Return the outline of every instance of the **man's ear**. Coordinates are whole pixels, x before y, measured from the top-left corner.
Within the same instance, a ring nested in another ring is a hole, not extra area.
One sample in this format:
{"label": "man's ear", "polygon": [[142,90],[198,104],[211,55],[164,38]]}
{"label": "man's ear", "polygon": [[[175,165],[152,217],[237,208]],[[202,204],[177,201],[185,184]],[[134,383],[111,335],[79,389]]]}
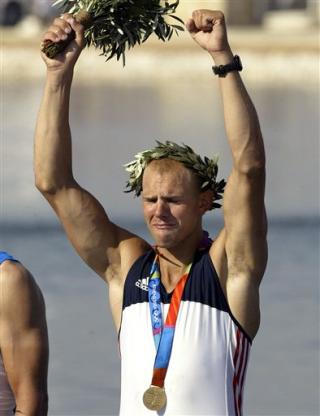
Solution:
{"label": "man's ear", "polygon": [[199,206],[202,213],[203,214],[208,211],[211,210],[212,206],[213,198],[214,194],[212,190],[206,190],[208,191],[201,192],[200,195],[200,206]]}

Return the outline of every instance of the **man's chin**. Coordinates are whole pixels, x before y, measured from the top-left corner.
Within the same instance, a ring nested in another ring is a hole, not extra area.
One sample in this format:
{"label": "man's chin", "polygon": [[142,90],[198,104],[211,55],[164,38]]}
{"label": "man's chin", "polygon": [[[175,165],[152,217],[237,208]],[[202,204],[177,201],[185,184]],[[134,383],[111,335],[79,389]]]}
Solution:
{"label": "man's chin", "polygon": [[173,247],[177,244],[176,237],[175,233],[160,235],[157,233],[151,233],[156,246],[160,248],[162,248],[169,249]]}

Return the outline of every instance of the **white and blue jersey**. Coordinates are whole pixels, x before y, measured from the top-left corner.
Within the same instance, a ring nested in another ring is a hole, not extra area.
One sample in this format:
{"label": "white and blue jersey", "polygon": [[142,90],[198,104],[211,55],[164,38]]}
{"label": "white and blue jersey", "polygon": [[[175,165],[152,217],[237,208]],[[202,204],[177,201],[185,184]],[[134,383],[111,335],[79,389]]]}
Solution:
{"label": "white and blue jersey", "polygon": [[[207,415],[214,416],[233,415],[238,416],[242,414],[243,391],[251,341],[232,314],[220,285],[218,277],[207,250],[198,252],[193,263],[183,294],[177,319],[172,351],[165,381],[167,400],[166,408],[159,412],[151,411],[144,407],[142,396],[151,383],[156,352],[153,338],[148,297],[148,283],[150,271],[155,255],[154,251],[150,250],[136,261],[130,270],[125,283],[121,326],[119,336],[121,359],[121,393],[120,416],[140,416],[163,415],[168,416]],[[161,283],[161,303],[164,321],[168,311],[172,294],[168,294]]]}

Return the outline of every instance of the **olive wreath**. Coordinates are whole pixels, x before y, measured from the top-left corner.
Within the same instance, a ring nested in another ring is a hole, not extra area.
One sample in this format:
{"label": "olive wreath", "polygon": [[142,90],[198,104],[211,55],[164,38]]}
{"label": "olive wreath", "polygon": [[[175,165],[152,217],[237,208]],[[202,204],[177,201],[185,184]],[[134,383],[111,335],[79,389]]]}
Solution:
{"label": "olive wreath", "polygon": [[191,147],[184,144],[180,145],[171,141],[160,142],[156,140],[157,146],[150,150],[146,150],[135,155],[135,159],[124,165],[126,171],[129,172],[129,179],[127,182],[125,192],[135,192],[136,197],[140,195],[142,191],[142,184],[143,174],[146,167],[152,160],[157,160],[167,158],[180,162],[187,168],[193,171],[200,181],[200,185],[201,193],[210,189],[213,193],[212,205],[210,209],[220,208],[221,204],[215,201],[221,200],[226,183],[224,179],[217,181],[218,167],[218,157],[216,154],[211,160],[207,157],[201,158]]}

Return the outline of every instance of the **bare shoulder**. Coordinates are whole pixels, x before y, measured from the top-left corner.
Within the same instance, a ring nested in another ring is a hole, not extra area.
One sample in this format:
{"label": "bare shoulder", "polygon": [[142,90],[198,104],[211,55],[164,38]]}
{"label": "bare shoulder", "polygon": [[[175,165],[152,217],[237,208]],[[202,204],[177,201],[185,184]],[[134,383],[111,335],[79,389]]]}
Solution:
{"label": "bare shoulder", "polygon": [[139,237],[133,234],[128,233],[124,230],[122,230],[123,233],[127,233],[127,238],[122,238],[119,245],[119,249],[121,260],[121,272],[120,270],[121,281],[124,281],[130,269],[137,259],[148,251],[151,247],[146,241]]}
{"label": "bare shoulder", "polygon": [[15,293],[25,290],[34,290],[38,292],[40,290],[34,278],[28,269],[24,265],[19,262],[14,261],[10,260],[5,260],[0,266],[0,274],[1,284],[6,286],[8,289],[16,291]]}
{"label": "bare shoulder", "polygon": [[1,296],[0,309],[0,313],[5,313],[5,311],[9,313],[14,309],[16,318],[19,315],[18,312],[29,313],[33,315],[44,309],[44,300],[41,291],[34,278],[27,268],[23,265],[21,263],[9,260],[7,260],[0,265],[0,290]]}
{"label": "bare shoulder", "polygon": [[0,350],[8,381],[14,394],[17,407],[16,414],[40,415],[47,415],[47,374],[49,351],[49,346],[44,303],[42,295],[39,288],[30,272],[20,263],[7,260],[0,265]]}

